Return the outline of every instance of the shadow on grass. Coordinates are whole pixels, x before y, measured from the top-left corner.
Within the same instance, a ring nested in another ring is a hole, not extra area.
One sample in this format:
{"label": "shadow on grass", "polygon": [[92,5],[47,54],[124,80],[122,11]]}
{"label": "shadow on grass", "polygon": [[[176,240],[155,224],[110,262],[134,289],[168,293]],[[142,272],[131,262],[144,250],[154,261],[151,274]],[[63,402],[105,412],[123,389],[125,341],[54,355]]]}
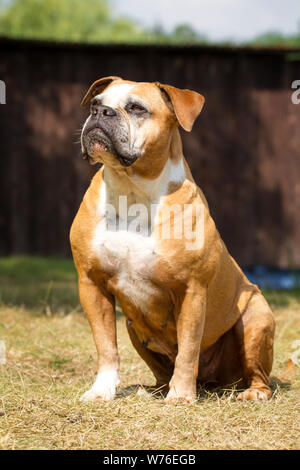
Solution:
{"label": "shadow on grass", "polygon": [[[137,394],[141,396],[150,396],[157,399],[164,399],[168,392],[168,387],[167,385],[159,387],[145,385],[143,384],[134,384],[121,389],[117,392],[117,398],[122,398],[127,397],[131,395]],[[237,393],[241,390],[235,387],[231,388],[217,387],[212,384],[206,386],[201,386],[197,388],[197,401],[204,401],[209,398],[213,398],[217,399],[217,397],[221,398],[222,397],[232,395],[233,393]]]}
{"label": "shadow on grass", "polygon": [[292,385],[290,381],[284,381],[277,377],[273,376],[271,376],[270,379],[270,386],[272,393],[272,394],[277,390],[290,390]]}
{"label": "shadow on grass", "polygon": [[123,388],[118,391],[116,397],[119,398],[125,398],[131,395],[137,394],[141,396],[147,396],[157,398],[163,398],[167,395],[168,388],[167,386],[159,387],[152,386],[140,384],[134,384]]}
{"label": "shadow on grass", "polygon": [[[244,387],[240,387],[238,382],[225,387],[220,385],[219,387],[212,383],[197,388],[197,402],[205,402],[207,399],[214,400],[225,398],[236,398],[237,394],[246,389]],[[157,387],[140,384],[133,384],[119,390],[116,396],[118,398],[125,398],[135,394],[146,397],[146,396],[158,399],[164,399],[168,392],[168,386]],[[274,376],[270,376],[270,386],[273,396],[277,390],[291,390],[291,382],[282,380]]]}

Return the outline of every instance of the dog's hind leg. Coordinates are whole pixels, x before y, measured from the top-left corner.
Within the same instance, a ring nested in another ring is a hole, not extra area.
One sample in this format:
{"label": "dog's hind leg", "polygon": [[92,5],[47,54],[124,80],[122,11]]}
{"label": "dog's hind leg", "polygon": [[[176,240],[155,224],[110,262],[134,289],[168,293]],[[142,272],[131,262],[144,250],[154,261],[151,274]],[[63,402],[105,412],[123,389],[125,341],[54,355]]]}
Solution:
{"label": "dog's hind leg", "polygon": [[126,320],[127,329],[132,343],[138,353],[141,357],[147,364],[156,378],[156,383],[155,388],[161,388],[164,392],[169,382],[173,373],[174,366],[166,355],[160,354],[150,350],[145,347],[140,341],[134,330]]}
{"label": "dog's hind leg", "polygon": [[265,400],[271,397],[271,391],[269,385],[269,376],[272,368],[273,356],[273,344],[275,325],[273,315],[268,304],[261,293],[255,293],[251,299],[245,311],[234,327],[235,332],[240,347],[239,352],[241,356],[243,378],[245,379],[248,388],[239,394],[237,399],[242,401],[249,400]]}

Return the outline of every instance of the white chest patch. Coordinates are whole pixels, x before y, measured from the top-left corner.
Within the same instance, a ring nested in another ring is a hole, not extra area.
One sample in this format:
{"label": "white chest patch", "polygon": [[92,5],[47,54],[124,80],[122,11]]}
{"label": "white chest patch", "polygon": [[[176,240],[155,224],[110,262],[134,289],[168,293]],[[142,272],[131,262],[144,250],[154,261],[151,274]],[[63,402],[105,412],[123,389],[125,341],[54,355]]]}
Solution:
{"label": "white chest patch", "polygon": [[147,313],[147,302],[154,292],[154,287],[151,281],[151,270],[157,258],[155,251],[155,243],[153,238],[149,234],[148,230],[143,230],[140,234],[130,230],[134,225],[132,220],[127,229],[120,228],[120,219],[112,220],[110,216],[105,210],[106,202],[106,192],[105,183],[103,183],[101,193],[101,205],[100,209],[103,217],[96,227],[93,240],[93,249],[100,261],[101,267],[104,271],[113,276],[117,275],[117,288],[121,290],[131,301],[145,313]]}
{"label": "white chest patch", "polygon": [[153,240],[149,237],[144,236],[124,231],[115,232],[99,228],[96,232],[94,240],[94,247],[98,254],[102,269],[107,272],[118,277],[117,287],[145,313],[148,300],[154,291],[150,278],[151,268],[153,266],[155,257]]}

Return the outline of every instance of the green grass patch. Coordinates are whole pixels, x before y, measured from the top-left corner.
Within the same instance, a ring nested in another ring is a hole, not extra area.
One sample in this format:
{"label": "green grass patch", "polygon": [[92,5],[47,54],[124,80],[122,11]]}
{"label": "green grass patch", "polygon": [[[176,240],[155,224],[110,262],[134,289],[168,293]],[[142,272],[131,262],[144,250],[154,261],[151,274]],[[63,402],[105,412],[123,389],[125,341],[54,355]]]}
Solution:
{"label": "green grass patch", "polygon": [[32,281],[46,282],[53,281],[73,281],[77,279],[75,267],[72,260],[70,259],[27,256],[13,256],[11,257],[0,257],[0,279],[4,278],[13,282],[24,283]]}
{"label": "green grass patch", "polygon": [[263,293],[270,304],[273,308],[280,307],[286,307],[293,304],[300,304],[300,288],[293,288],[295,289],[286,290],[263,289]]}
{"label": "green grass patch", "polygon": [[53,312],[60,311],[67,313],[79,307],[78,291],[77,286],[77,274],[72,260],[68,259],[18,256],[10,257],[0,258],[0,302],[9,305],[25,306],[33,309],[36,313],[41,312],[51,316]]}

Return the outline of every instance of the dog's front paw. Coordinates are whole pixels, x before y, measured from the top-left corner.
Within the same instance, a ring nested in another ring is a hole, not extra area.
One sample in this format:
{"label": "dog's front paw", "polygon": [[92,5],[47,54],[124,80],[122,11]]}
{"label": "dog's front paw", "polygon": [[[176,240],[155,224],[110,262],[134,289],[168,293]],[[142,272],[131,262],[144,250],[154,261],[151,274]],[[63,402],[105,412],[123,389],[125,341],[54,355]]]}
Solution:
{"label": "dog's front paw", "polygon": [[196,393],[195,393],[191,391],[181,391],[174,389],[171,388],[168,393],[164,401],[167,404],[185,403],[190,404],[195,402],[196,400]]}
{"label": "dog's front paw", "polygon": [[118,372],[113,370],[114,371],[106,371],[98,373],[96,380],[91,388],[87,391],[81,396],[80,401],[89,402],[87,401],[104,400],[106,401],[111,400],[115,397],[116,393],[116,389],[120,382]]}
{"label": "dog's front paw", "polygon": [[103,400],[107,401],[111,400],[115,397],[116,393],[116,388],[111,388],[103,390],[98,390],[91,387],[92,388],[88,390],[81,396],[80,401],[86,402],[98,400]]}

